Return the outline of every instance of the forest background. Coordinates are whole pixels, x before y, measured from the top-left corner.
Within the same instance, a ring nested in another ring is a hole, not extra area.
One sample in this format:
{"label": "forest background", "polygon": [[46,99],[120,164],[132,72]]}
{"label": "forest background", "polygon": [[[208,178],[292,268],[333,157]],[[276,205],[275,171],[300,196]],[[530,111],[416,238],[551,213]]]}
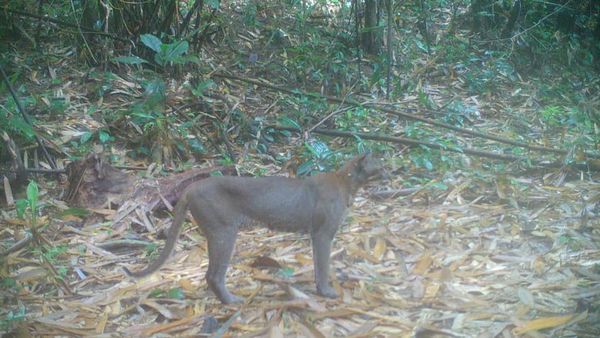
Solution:
{"label": "forest background", "polygon": [[[600,76],[600,1],[477,0],[227,1],[210,0],[84,1],[5,1],[0,2],[0,129],[4,141],[0,145],[4,194],[0,231],[0,331],[19,336],[128,334],[135,335],[354,336],[599,336],[600,332],[599,168]],[[340,300],[319,299],[311,289],[312,270],[308,238],[256,229],[241,235],[229,281],[249,300],[243,307],[222,307],[207,290],[202,276],[207,264],[204,238],[189,225],[170,265],[155,276],[137,282],[124,277],[119,266],[143,264],[155,257],[162,238],[159,231],[170,224],[169,212],[183,186],[211,174],[306,176],[334,169],[351,155],[368,151],[382,157],[392,178],[373,184],[356,199],[353,213],[337,238],[333,257]]]}

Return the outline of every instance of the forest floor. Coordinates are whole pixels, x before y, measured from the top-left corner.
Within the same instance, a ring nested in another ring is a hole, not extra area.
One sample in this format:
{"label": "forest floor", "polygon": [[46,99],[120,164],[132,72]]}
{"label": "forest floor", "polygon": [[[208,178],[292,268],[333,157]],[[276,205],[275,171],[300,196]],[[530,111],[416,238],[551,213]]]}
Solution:
{"label": "forest floor", "polygon": [[574,180],[559,188],[544,185],[528,178],[518,178],[528,189],[528,206],[511,207],[506,204],[480,202],[486,194],[494,195],[495,191],[466,192],[469,180],[457,174],[456,185],[440,200],[428,204],[425,191],[408,197],[374,200],[365,197],[381,188],[374,184],[357,197],[350,217],[336,238],[332,256],[335,286],[342,296],[333,301],[315,295],[309,239],[305,236],[257,229],[241,232],[228,278],[229,289],[248,300],[242,306],[223,306],[208,290],[203,277],[207,266],[205,239],[191,226],[181,236],[175,254],[159,272],[137,281],[126,278],[119,267],[124,264],[144,266],[147,262],[138,251],[110,252],[99,247],[105,240],[129,239],[128,233],[111,233],[110,222],[90,224],[80,228],[68,225],[68,221],[54,220],[45,235],[52,244],[68,247],[60,256],[72,272],[60,282],[25,249],[10,255],[7,263],[15,280],[19,283],[18,306],[28,309],[24,324],[37,335],[108,335],[116,332],[129,336],[149,336],[155,334],[195,336],[215,318],[220,324],[224,335],[284,337],[292,336],[313,337],[348,336],[356,337],[399,336],[507,337],[543,330],[543,336],[597,337],[599,328],[595,310],[600,299],[599,279],[598,218],[594,215],[583,222],[581,196],[600,189],[588,181]]}

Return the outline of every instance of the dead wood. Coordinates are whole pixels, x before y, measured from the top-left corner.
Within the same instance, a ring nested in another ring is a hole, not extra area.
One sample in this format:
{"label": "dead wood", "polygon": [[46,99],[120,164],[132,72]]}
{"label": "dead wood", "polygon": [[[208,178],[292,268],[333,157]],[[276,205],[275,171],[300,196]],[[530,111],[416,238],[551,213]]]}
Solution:
{"label": "dead wood", "polygon": [[[314,93],[308,93],[295,89],[289,89],[277,86],[254,79],[226,74],[220,73],[213,73],[212,76],[217,77],[231,79],[248,83],[270,89],[293,95],[307,96],[341,104],[346,104],[357,107],[367,107],[393,115],[409,119],[419,121],[434,126],[455,131],[465,135],[468,135],[491,140],[498,142],[532,150],[563,155],[567,154],[568,150],[546,147],[528,143],[524,143],[489,133],[485,133],[458,127],[448,124],[413,114],[406,113],[390,108],[381,106],[381,103],[362,103],[355,100],[330,96],[326,96]],[[590,158],[600,158],[600,155],[587,152],[584,154]],[[422,108],[423,111],[431,111]]]}
{"label": "dead wood", "polygon": [[26,182],[28,176],[28,172],[25,168],[24,164],[20,155],[20,151],[18,147],[5,131],[2,131],[2,138],[5,144],[5,147],[8,151],[12,161],[11,161],[9,170],[6,176],[11,184],[16,183],[16,185],[20,185]]}
{"label": "dead wood", "polygon": [[219,171],[224,174],[229,175],[234,173],[234,167],[222,167],[196,168],[177,174],[162,178],[140,178],[127,172],[116,169],[105,161],[101,155],[91,153],[84,160],[72,162],[67,166],[68,182],[68,187],[65,199],[70,205],[94,209],[110,208],[114,206],[118,207],[117,213],[114,215],[113,222],[118,223],[135,211],[148,230],[154,229],[145,215],[163,207],[171,210],[185,188],[192,183],[207,177],[213,172]]}
{"label": "dead wood", "polygon": [[[462,153],[475,156],[489,158],[506,161],[523,161],[527,158],[518,156],[490,152],[468,148],[464,149],[448,147],[429,142],[419,141],[412,139],[400,137],[395,137],[375,134],[344,131],[317,128],[313,130],[313,132],[324,135],[338,137],[344,137],[353,138],[357,136],[365,139],[389,142],[399,144],[403,144],[411,146],[416,146],[423,145],[433,149]],[[300,129],[292,127],[276,126],[268,126],[275,129],[298,132],[302,132]]]}

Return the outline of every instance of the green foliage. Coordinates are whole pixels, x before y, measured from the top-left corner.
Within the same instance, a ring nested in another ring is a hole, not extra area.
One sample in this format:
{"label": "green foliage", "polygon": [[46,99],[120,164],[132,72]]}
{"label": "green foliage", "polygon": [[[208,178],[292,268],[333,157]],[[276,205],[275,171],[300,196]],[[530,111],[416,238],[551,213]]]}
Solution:
{"label": "green foliage", "polygon": [[0,331],[5,331],[5,332],[9,331],[14,327],[17,322],[23,322],[26,316],[26,310],[23,305],[19,305],[18,312],[11,311],[13,310],[8,311],[8,312],[4,318],[0,318]]}
{"label": "green foliage", "polygon": [[[155,52],[154,57],[154,62],[162,67],[177,65],[182,65],[190,62],[195,63],[199,63],[199,59],[195,56],[191,55],[187,55],[189,48],[189,44],[186,40],[175,41],[172,43],[164,43],[157,37],[151,34],[144,34],[139,38],[143,44]],[[140,64],[149,63],[145,59],[135,56],[128,56],[126,57],[119,57],[113,58],[113,61],[128,64]]]}
{"label": "green foliage", "polygon": [[465,66],[467,70],[465,74],[469,91],[474,94],[493,94],[505,86],[509,86],[517,80],[516,72],[510,63],[503,56],[497,56],[493,53],[486,53],[485,57],[472,56],[469,61]]}
{"label": "green foliage", "polygon": [[256,20],[257,12],[257,3],[254,1],[248,1],[245,5],[243,12],[243,18],[244,22],[247,26],[254,27],[260,22]]}
{"label": "green foliage", "polygon": [[465,106],[465,103],[461,100],[458,99],[451,102],[447,106],[443,119],[445,123],[457,126],[462,127],[464,126],[465,120],[474,120],[479,118],[479,113],[476,107],[469,106]]}
{"label": "green foliage", "polygon": [[[6,131],[9,135],[22,137],[28,141],[34,140],[35,134],[33,129],[22,117],[12,97],[9,93],[4,82],[0,80],[0,97],[6,97],[6,100],[2,99],[0,103],[5,106],[0,111],[0,131]],[[25,110],[29,109],[37,103],[34,97],[30,96],[20,96],[19,99]],[[18,70],[8,79],[14,84],[20,76],[20,72]],[[23,87],[19,92],[24,91]]]}
{"label": "green foliage", "polygon": [[83,218],[89,216],[91,212],[87,209],[83,208],[72,207],[70,208],[69,208],[59,212],[58,215],[59,217],[63,218],[67,216],[74,216]]}
{"label": "green foliage", "polygon": [[429,170],[438,170],[447,169],[451,167],[459,165],[459,161],[453,156],[449,155],[450,153],[443,150],[444,149],[460,149],[452,139],[445,138],[433,133],[420,122],[416,122],[407,125],[404,130],[407,136],[414,139],[431,142],[441,146],[442,150],[437,149],[432,149],[426,146],[420,146],[410,149],[409,158],[417,168],[423,168]]}
{"label": "green foliage", "polygon": [[417,168],[424,168],[430,171],[434,169],[434,165],[432,161],[434,157],[433,152],[429,147],[421,147],[415,148],[410,151],[409,157],[413,163]]}
{"label": "green foliage", "polygon": [[549,125],[554,127],[562,125],[566,120],[567,116],[562,108],[557,106],[547,106],[540,112],[541,118]]}
{"label": "green foliage", "polygon": [[62,254],[66,253],[68,249],[68,245],[57,245],[59,246],[54,246],[47,248],[45,248],[42,250],[35,249],[34,252],[36,252],[38,256],[42,256],[49,262],[54,265],[56,265],[57,261],[57,260]]}
{"label": "green foliage", "polygon": [[156,243],[148,243],[145,248],[145,256],[149,258],[150,259],[156,258],[159,254],[158,250],[158,247]]}
{"label": "green foliage", "polygon": [[27,213],[28,219],[31,226],[35,227],[37,222],[37,211],[38,207],[39,191],[36,182],[32,180],[29,183],[27,187],[26,193],[27,199],[20,199],[15,202],[16,206],[17,216],[22,219],[25,219]]}
{"label": "green foliage", "polygon": [[283,267],[279,269],[278,268],[277,275],[278,276],[282,278],[289,279],[293,277],[294,273],[295,272],[293,268],[289,267]]}
{"label": "green foliage", "polygon": [[303,157],[309,159],[297,167],[297,176],[303,176],[312,174],[316,172],[326,171],[333,167],[336,159],[336,154],[328,147],[326,143],[317,138],[313,138],[304,143],[303,152]]}
{"label": "green foliage", "polygon": [[181,300],[185,299],[185,295],[182,289],[180,288],[172,288],[166,291],[159,289],[155,289],[151,291],[149,296],[153,298],[163,298]]}
{"label": "green foliage", "polygon": [[206,90],[211,89],[216,87],[216,85],[213,80],[209,79],[208,80],[198,83],[195,87],[191,88],[191,91],[193,95],[199,98],[203,97],[205,93]]}
{"label": "green foliage", "polygon": [[369,125],[369,119],[368,110],[362,107],[358,107],[347,110],[342,114],[338,115],[335,120],[336,124],[340,129],[359,132],[364,127]]}

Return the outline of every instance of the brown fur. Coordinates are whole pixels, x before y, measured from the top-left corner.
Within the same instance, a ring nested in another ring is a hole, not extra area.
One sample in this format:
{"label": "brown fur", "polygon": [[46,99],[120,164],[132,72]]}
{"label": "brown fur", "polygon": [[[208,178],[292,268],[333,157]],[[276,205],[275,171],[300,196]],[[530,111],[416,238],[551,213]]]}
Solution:
{"label": "brown fur", "polygon": [[329,266],[331,243],[339,226],[343,221],[358,189],[371,179],[381,174],[381,165],[369,154],[364,154],[349,161],[340,169],[331,173],[323,173],[303,179],[280,177],[210,177],[195,183],[188,188],[176,205],[174,221],[168,232],[165,246],[158,259],[141,271],[131,272],[125,268],[128,275],[135,277],[142,277],[150,274],[160,268],[171,254],[179,235],[188,210],[202,229],[207,239],[209,262],[206,279],[210,288],[224,304],[243,301],[225,288],[225,276],[240,227],[255,224],[262,224],[272,229],[291,232],[309,233],[312,241],[315,278],[317,291],[323,296],[333,298],[337,297],[336,291],[329,283]]}

